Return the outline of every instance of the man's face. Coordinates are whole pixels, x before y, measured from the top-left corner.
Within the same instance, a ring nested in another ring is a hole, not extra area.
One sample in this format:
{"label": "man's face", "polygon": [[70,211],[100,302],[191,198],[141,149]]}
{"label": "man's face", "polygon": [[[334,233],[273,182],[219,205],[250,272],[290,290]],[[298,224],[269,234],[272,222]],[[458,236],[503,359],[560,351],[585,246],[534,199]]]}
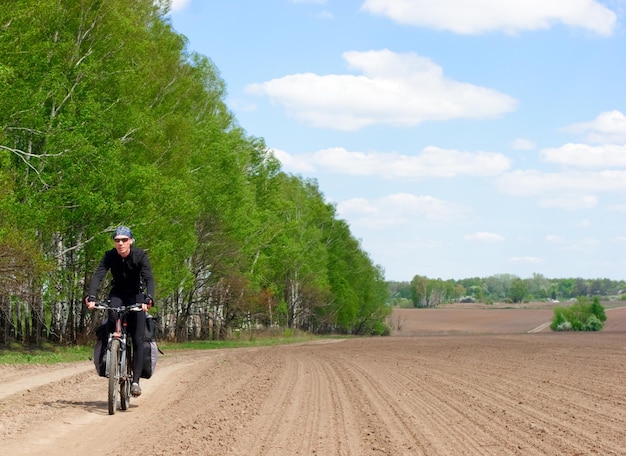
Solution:
{"label": "man's face", "polygon": [[132,243],[132,239],[126,236],[120,235],[114,238],[115,247],[119,255],[125,258],[130,252],[131,245]]}

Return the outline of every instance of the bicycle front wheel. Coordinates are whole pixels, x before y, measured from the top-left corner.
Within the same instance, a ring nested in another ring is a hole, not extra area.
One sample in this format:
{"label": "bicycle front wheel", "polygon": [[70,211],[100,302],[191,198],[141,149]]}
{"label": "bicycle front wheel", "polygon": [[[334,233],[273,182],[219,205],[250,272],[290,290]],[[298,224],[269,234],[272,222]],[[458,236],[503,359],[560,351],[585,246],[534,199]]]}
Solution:
{"label": "bicycle front wheel", "polygon": [[132,371],[131,367],[132,363],[130,343],[127,340],[125,353],[123,353],[121,357],[120,368],[122,375],[119,386],[120,390],[120,405],[122,411],[128,410],[130,403],[130,391],[132,379]]}
{"label": "bicycle front wheel", "polygon": [[120,369],[119,355],[121,350],[120,345],[120,341],[116,339],[111,340],[110,355],[109,376],[108,391],[108,403],[109,415],[114,415],[117,407],[117,395],[120,382],[120,378],[121,374]]}

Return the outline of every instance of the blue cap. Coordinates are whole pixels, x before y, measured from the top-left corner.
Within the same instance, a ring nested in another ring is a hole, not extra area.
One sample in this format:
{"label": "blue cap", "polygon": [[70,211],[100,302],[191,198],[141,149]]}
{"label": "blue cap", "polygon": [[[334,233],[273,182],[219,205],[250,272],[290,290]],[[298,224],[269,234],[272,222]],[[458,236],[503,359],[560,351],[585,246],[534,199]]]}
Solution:
{"label": "blue cap", "polygon": [[129,227],[123,226],[119,226],[115,231],[113,235],[113,239],[114,238],[118,236],[125,236],[130,238],[133,239],[133,235],[131,230]]}

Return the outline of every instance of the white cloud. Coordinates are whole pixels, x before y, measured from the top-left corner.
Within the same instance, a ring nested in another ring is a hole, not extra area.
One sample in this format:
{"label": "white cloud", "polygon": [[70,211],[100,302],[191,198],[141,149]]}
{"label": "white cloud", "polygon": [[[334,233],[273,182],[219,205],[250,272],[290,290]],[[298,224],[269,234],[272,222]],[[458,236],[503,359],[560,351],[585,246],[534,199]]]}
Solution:
{"label": "white cloud", "polygon": [[378,209],[375,204],[363,198],[353,198],[343,202],[338,205],[339,210],[343,213],[356,214],[374,214],[378,212]]}
{"label": "white cloud", "polygon": [[612,145],[594,146],[583,144],[569,143],[557,148],[551,148],[543,149],[540,153],[541,158],[548,162],[563,165],[585,168],[598,168],[621,167],[626,167],[626,145]]}
{"label": "white cloud", "polygon": [[590,192],[621,191],[626,191],[626,171],[604,171],[592,172],[570,171],[559,173],[545,173],[534,170],[516,170],[498,176],[495,181],[497,188],[504,193],[523,196],[533,196],[559,193],[564,194],[582,194]]}
{"label": "white cloud", "polygon": [[534,150],[535,146],[534,142],[528,139],[521,138],[517,138],[512,142],[511,147],[514,150]]}
{"label": "white cloud", "polygon": [[381,124],[399,127],[411,127],[425,121],[446,120],[460,118],[479,119],[496,117],[515,109],[517,102],[514,98],[491,89],[449,79],[444,76],[442,68],[427,58],[411,53],[397,53],[387,50],[362,52],[350,51],[343,55],[350,67],[364,74],[360,76],[348,75],[319,75],[311,73],[294,74],[262,83],[250,84],[245,88],[249,93],[268,96],[272,101],[285,107],[290,115],[312,126],[349,131],[354,131],[370,125]]}
{"label": "white cloud", "polygon": [[229,99],[229,104],[233,110],[240,112],[253,112],[258,110],[258,106],[255,104],[247,101],[243,101],[236,99]]}
{"label": "white cloud", "polygon": [[545,236],[545,240],[547,243],[554,244],[562,244],[565,242],[563,238],[561,236],[557,235],[550,234]]}
{"label": "white cloud", "polygon": [[361,8],[373,14],[384,15],[399,23],[448,30],[456,33],[469,35],[497,31],[512,33],[527,30],[546,29],[558,23],[590,30],[600,35],[611,35],[618,19],[615,13],[597,1],[593,0],[456,0],[366,0]]}
{"label": "white cloud", "polygon": [[309,155],[290,156],[282,151],[277,157],[285,166],[286,170],[298,172],[304,170],[305,165],[309,167],[308,171],[319,168],[331,172],[351,175],[370,176],[379,176],[387,179],[441,177],[447,178],[465,175],[476,176],[496,176],[511,168],[511,160],[501,154],[486,152],[466,152],[427,147],[418,156],[410,156],[397,153],[380,153],[374,152],[368,153],[347,151],[343,148],[334,148],[324,149]]}
{"label": "white cloud", "polygon": [[585,139],[590,142],[600,144],[622,144],[626,142],[626,116],[620,111],[614,110],[601,113],[597,118],[592,121],[574,124],[564,128],[564,130],[575,134],[585,135]]}
{"label": "white cloud", "polygon": [[491,243],[492,242],[500,242],[504,241],[504,237],[496,233],[484,232],[478,232],[471,234],[464,237],[465,240]]}
{"label": "white cloud", "polygon": [[183,9],[189,4],[191,0],[172,0],[171,3],[171,11],[179,11]]}
{"label": "white cloud", "polygon": [[280,161],[284,169],[289,172],[296,173],[307,173],[315,171],[315,168],[311,163],[306,160],[301,159],[299,156],[291,155],[281,150],[277,149],[272,149],[272,153],[276,159]]}
{"label": "white cloud", "polygon": [[626,171],[610,171],[588,172],[569,171],[560,173],[545,173],[534,170],[519,170],[500,175],[495,178],[495,185],[498,190],[506,194],[538,198],[538,207],[571,210],[590,209],[598,206],[599,200],[596,194],[603,192],[626,192]]}
{"label": "white cloud", "polygon": [[396,225],[404,225],[416,220],[452,220],[463,216],[470,212],[468,208],[457,204],[435,198],[431,196],[420,196],[404,193],[399,193],[372,200],[361,198],[355,198],[344,201],[337,204],[337,210],[341,217],[351,220],[351,224],[355,224],[364,227],[376,229]]}

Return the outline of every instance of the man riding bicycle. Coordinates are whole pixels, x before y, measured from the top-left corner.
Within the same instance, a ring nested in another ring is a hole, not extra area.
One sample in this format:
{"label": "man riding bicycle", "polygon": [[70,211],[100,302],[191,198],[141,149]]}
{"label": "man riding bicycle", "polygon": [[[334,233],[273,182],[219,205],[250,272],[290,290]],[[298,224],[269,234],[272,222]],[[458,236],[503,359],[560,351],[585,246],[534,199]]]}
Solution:
{"label": "man riding bicycle", "polygon": [[[146,311],[153,305],[152,298],[154,294],[154,283],[151,266],[148,256],[142,249],[133,246],[134,240],[132,232],[127,226],[120,226],[115,231],[113,237],[115,248],[105,252],[104,256],[95,271],[90,282],[89,294],[85,301],[88,308],[93,309],[96,305],[96,295],[101,282],[110,269],[113,280],[109,296],[111,307],[119,307],[123,305],[131,305],[142,302],[142,312],[132,312],[128,319],[128,330],[132,338],[133,350],[133,376],[131,388],[131,394],[136,397],[142,394],[139,382],[144,356],[144,339],[146,323]],[[108,317],[108,333],[114,332],[115,318]],[[145,293],[142,289],[142,283],[145,287]]]}

